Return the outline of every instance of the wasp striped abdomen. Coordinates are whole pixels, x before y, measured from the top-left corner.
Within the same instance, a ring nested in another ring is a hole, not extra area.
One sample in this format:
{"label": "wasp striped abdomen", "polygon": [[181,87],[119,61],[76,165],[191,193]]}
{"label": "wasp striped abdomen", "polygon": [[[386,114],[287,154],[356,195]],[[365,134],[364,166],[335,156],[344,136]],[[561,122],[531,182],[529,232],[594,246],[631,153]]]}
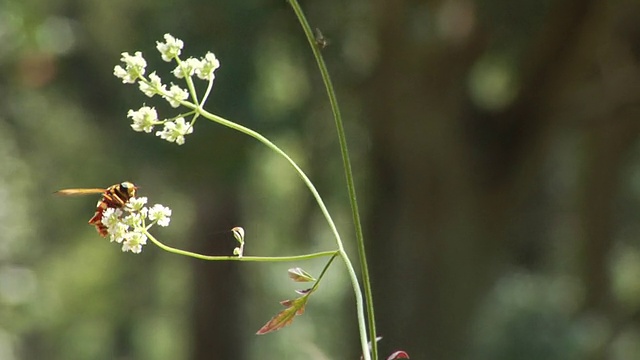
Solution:
{"label": "wasp striped abdomen", "polygon": [[69,189],[61,190],[55,193],[60,195],[69,196],[95,194],[102,193],[102,197],[98,202],[96,206],[96,211],[94,215],[88,222],[90,224],[95,226],[97,231],[102,237],[106,237],[108,234],[108,229],[102,222],[103,212],[109,208],[123,208],[128,202],[132,198],[136,196],[137,186],[130,182],[121,182],[123,183],[113,185],[105,189],[101,188],[77,189]]}

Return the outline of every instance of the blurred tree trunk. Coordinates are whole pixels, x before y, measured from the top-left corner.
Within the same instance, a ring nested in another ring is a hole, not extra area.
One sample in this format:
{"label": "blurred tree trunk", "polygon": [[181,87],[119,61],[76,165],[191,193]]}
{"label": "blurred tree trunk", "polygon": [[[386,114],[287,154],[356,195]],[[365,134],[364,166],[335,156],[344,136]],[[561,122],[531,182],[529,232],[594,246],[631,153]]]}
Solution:
{"label": "blurred tree trunk", "polygon": [[637,326],[638,316],[630,316],[616,298],[611,286],[611,249],[615,246],[616,230],[620,225],[616,203],[619,198],[622,174],[628,155],[637,141],[640,124],[640,67],[638,63],[640,56],[640,26],[637,19],[640,14],[640,4],[634,2],[634,6],[612,7],[603,15],[611,24],[602,35],[604,45],[598,51],[599,74],[597,86],[592,98],[600,100],[587,106],[591,114],[585,124],[585,149],[583,170],[581,178],[581,195],[579,213],[580,234],[585,241],[581,244],[579,274],[585,286],[584,312],[607,320],[611,328],[608,339],[595,350],[590,359],[605,359],[610,357],[610,346],[627,326]]}
{"label": "blurred tree trunk", "polygon": [[614,245],[616,222],[614,205],[620,182],[620,172],[625,156],[637,137],[638,129],[638,111],[635,111],[635,118],[629,118],[625,113],[599,120],[587,130],[587,145],[582,186],[579,222],[581,231],[581,236],[584,240],[580,258],[580,275],[585,287],[584,313],[608,320],[612,330],[607,340],[602,342],[588,359],[607,359],[611,344],[619,333],[630,321],[613,296],[611,285],[610,252]]}
{"label": "blurred tree trunk", "polygon": [[[193,360],[215,359],[244,359],[242,342],[243,337],[237,324],[241,323],[241,301],[239,301],[241,289],[238,268],[239,263],[227,261],[205,261],[193,259],[194,288],[192,313],[193,325]],[[234,227],[238,218],[237,188],[230,186],[225,190],[224,185],[214,186],[207,184],[195,198],[197,202],[197,216],[192,237],[196,245],[195,251],[202,254],[217,255],[231,254],[235,244],[230,232],[224,233]]]}
{"label": "blurred tree trunk", "polygon": [[[467,78],[471,67],[484,50],[486,35],[475,29],[455,41],[434,43],[417,41],[410,22],[420,8],[410,1],[382,0],[377,2],[379,54],[378,66],[367,86],[370,91],[365,102],[373,133],[373,176],[377,183],[376,196],[369,217],[375,295],[383,355],[395,348],[407,349],[416,358],[445,360],[462,358],[468,347],[469,333],[476,306],[489,289],[513,244],[507,236],[523,198],[527,196],[546,150],[545,145],[551,131],[549,109],[568,77],[566,73],[597,2],[578,0],[557,2],[549,11],[545,24],[537,32],[522,66],[521,82],[517,98],[507,107],[491,114],[473,107],[468,95]],[[471,12],[475,11],[471,2],[461,2]]]}

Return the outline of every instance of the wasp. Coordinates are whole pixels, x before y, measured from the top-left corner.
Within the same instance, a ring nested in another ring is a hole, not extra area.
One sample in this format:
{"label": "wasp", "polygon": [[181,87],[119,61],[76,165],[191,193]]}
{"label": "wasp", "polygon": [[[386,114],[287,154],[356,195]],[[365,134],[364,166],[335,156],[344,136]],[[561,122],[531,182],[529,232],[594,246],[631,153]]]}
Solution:
{"label": "wasp", "polygon": [[136,196],[137,186],[130,182],[125,181],[121,183],[113,185],[107,188],[87,188],[65,189],[57,191],[56,194],[64,196],[77,196],[95,194],[103,194],[96,206],[96,211],[93,217],[87,222],[90,224],[95,226],[98,232],[102,237],[106,237],[108,234],[108,229],[102,222],[103,212],[109,208],[123,208],[128,202],[132,198]]}

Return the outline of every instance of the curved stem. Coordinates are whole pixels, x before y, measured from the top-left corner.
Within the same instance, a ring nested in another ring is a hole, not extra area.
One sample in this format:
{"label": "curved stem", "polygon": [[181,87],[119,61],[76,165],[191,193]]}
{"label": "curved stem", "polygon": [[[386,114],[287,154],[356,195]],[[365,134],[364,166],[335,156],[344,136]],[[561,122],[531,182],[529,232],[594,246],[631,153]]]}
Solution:
{"label": "curved stem", "polygon": [[367,331],[366,320],[364,313],[364,302],[362,293],[354,267],[345,250],[340,236],[336,226],[322,198],[311,181],[300,167],[286,153],[260,133],[211,113],[194,104],[183,102],[182,105],[195,109],[205,118],[250,136],[259,141],[281,156],[288,161],[308,188],[314,197],[334,236],[338,249],[337,251],[346,266],[355,296],[356,303],[356,307],[361,344],[365,360],[370,360],[369,347],[366,335]]}
{"label": "curved stem", "polygon": [[[377,359],[377,351],[375,319],[372,290],[365,249],[363,232],[358,207],[352,169],[340,109],[338,105],[337,99],[330,76],[320,50],[321,48],[316,42],[311,28],[297,0],[288,0],[293,9],[303,29],[311,48],[323,79],[335,121],[342,157],[354,224],[357,245],[366,300],[369,330],[369,336],[371,340],[371,355],[373,359]],[[364,352],[368,354],[368,350]]]}
{"label": "curved stem", "polygon": [[259,262],[286,262],[304,260],[330,256],[334,257],[340,252],[336,250],[320,252],[302,255],[291,256],[269,257],[247,256],[237,257],[239,256],[216,256],[206,255],[174,248],[164,244],[158,240],[145,229],[144,233],[153,243],[165,251],[180,255],[187,256],[203,260],[214,261],[236,261]]}
{"label": "curved stem", "polygon": [[[342,242],[336,226],[328,211],[328,210],[316,188],[300,167],[282,150],[264,136],[253,130],[233,122],[211,113],[203,109],[199,109],[200,114],[205,118],[225,126],[243,133],[256,139],[286,159],[294,168],[299,176],[307,186],[316,200],[324,216],[327,221],[336,240],[337,245],[340,251],[344,251]],[[183,104],[186,106],[195,106],[192,104]]]}
{"label": "curved stem", "polygon": [[203,108],[207,100],[212,89],[213,84],[214,80],[213,77],[208,83],[207,88],[204,95],[203,94],[202,100],[199,105],[200,108]]}

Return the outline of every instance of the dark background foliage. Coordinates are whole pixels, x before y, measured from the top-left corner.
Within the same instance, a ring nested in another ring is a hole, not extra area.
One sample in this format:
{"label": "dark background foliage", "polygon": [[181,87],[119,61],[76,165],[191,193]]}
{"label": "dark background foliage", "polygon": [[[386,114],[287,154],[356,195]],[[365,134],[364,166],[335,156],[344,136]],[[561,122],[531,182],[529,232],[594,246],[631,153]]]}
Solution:
{"label": "dark background foliage", "polygon": [[[369,250],[382,354],[403,348],[416,359],[640,359],[640,259],[638,215],[640,195],[640,149],[637,136],[640,122],[640,4],[634,0],[478,1],[331,0],[302,2],[313,27],[319,27],[331,43],[324,51],[344,113]],[[130,1],[6,0],[0,4],[0,359],[357,359],[359,354],[353,298],[343,267],[337,262],[305,312],[291,327],[263,337],[253,335],[280,307],[277,301],[293,297],[295,286],[286,277],[287,266],[302,266],[316,275],[324,263],[282,264],[209,263],[168,254],[150,245],[139,255],[123,254],[86,225],[96,199],[62,199],[50,195],[59,188],[107,186],[127,179],[140,185],[142,194],[175,210],[171,227],[155,232],[167,244],[210,254],[229,254],[235,245],[229,229],[240,224],[246,229],[248,255],[296,254],[333,248],[332,239],[313,201],[287,164],[256,142],[230,130],[201,120],[183,147],[131,131],[125,113],[145,102],[169,116],[169,108],[122,84],[111,74],[123,51],[143,51],[152,69],[165,73],[171,69],[156,56],[155,45],[168,32],[186,41],[185,56],[199,56],[211,50],[222,60],[208,109],[259,131],[288,151],[314,179],[352,249],[352,227],[333,122],[314,61],[290,7],[285,0],[209,1]]]}

